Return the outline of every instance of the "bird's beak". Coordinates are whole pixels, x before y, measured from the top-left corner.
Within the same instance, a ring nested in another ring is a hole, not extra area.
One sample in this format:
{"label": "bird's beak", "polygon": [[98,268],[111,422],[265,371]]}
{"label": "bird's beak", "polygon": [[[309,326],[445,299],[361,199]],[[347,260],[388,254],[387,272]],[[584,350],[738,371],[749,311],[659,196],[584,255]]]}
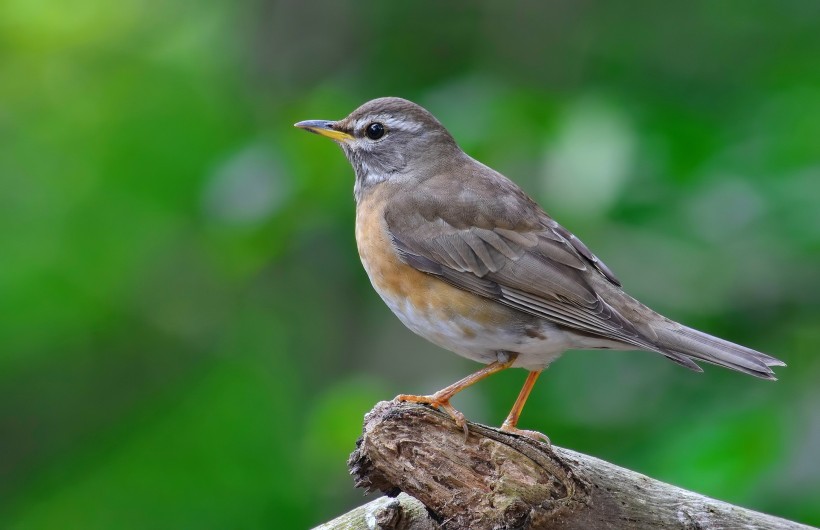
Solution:
{"label": "bird's beak", "polygon": [[323,120],[309,120],[296,123],[294,126],[338,141],[344,141],[353,139],[353,136],[348,133],[335,128],[336,122]]}

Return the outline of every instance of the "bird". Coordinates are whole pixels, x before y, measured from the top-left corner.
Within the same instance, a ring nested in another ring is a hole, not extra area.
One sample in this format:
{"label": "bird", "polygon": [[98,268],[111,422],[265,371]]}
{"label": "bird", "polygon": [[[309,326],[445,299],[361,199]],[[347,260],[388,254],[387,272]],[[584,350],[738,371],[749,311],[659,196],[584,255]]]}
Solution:
{"label": "bird", "polygon": [[517,428],[521,412],[539,375],[565,351],[597,349],[651,351],[696,372],[704,371],[695,361],[710,363],[767,380],[776,380],[772,367],[786,365],[779,359],[685,326],[659,314],[626,293],[616,275],[581,240],[551,217],[513,181],[464,153],[448,130],[426,109],[404,98],[384,97],[366,102],[340,121],[312,120],[296,122],[295,127],[329,138],[339,145],[353,168],[356,209],[355,234],[360,259],[376,293],[407,328],[436,345],[484,365],[480,370],[430,395],[400,394],[396,400],[426,404],[444,411],[467,433],[466,417],[451,405],[452,396],[490,375],[515,366],[529,371],[524,384],[500,430],[550,442],[542,433]]}

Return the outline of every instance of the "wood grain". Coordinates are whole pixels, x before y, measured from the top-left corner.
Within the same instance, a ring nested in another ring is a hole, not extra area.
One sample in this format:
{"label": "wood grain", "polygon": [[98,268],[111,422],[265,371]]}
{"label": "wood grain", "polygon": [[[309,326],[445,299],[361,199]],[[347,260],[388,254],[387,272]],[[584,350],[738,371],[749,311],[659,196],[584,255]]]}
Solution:
{"label": "wood grain", "polygon": [[[427,407],[410,403],[380,402],[366,417],[362,436],[348,463],[357,486],[394,496],[403,491],[426,506],[428,514],[415,514],[448,529],[540,529],[555,528],[578,529],[667,529],[805,529],[810,527],[728,504],[670,485],[592,457],[479,425],[470,423],[468,438],[446,415]],[[344,528],[395,528],[388,526],[347,526]]]}

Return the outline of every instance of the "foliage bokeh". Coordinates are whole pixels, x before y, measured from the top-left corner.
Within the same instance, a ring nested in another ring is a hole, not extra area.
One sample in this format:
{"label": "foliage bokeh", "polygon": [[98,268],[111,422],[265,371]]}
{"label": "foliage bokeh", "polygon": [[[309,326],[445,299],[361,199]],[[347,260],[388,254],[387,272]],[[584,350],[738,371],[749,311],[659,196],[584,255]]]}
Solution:
{"label": "foliage bokeh", "polygon": [[[70,4],[8,0],[0,4],[0,461],[0,525],[4,528],[303,528],[326,520],[366,500],[346,475],[345,460],[373,403],[403,392],[431,392],[476,368],[408,333],[378,300],[358,262],[353,239],[352,172],[337,147],[291,128],[298,119],[339,118],[369,98],[398,94],[433,110],[469,153],[515,179],[613,268],[631,293],[674,319],[779,356],[789,364],[774,384],[711,367],[698,376],[648,353],[568,353],[541,378],[524,413],[521,426],[546,431],[555,442],[723,500],[820,525],[820,274],[820,31],[820,4],[808,1],[640,3],[550,2],[325,2],[208,0],[198,3],[79,0]],[[473,420],[497,425],[511,405],[525,374],[510,370],[464,393],[455,402]]]}

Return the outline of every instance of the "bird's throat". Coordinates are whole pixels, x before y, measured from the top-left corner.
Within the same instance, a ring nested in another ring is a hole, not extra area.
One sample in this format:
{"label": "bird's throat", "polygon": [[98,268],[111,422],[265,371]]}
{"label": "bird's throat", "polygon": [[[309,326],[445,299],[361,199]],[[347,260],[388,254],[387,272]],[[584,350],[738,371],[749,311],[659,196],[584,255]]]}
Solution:
{"label": "bird's throat", "polygon": [[354,187],[354,196],[357,203],[376,185],[387,180],[387,176],[371,170],[365,166],[364,168],[355,167],[355,171],[356,175]]}

